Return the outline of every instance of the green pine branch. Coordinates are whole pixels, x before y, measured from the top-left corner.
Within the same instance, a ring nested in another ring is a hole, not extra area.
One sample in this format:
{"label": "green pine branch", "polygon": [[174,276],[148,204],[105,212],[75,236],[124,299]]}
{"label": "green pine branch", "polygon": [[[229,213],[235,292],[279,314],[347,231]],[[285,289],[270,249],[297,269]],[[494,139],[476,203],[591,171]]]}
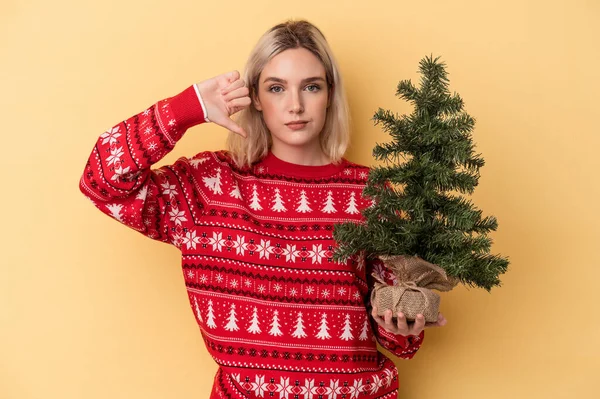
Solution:
{"label": "green pine branch", "polygon": [[498,275],[507,272],[508,259],[490,253],[492,241],[486,234],[497,229],[498,225],[494,216],[484,217],[471,201],[460,196],[452,195],[451,191],[472,195],[480,176],[479,170],[485,163],[480,153],[475,155],[472,134],[476,120],[464,111],[464,102],[458,94],[450,94],[448,77],[444,64],[430,56],[420,60],[421,83],[418,89],[408,80],[400,81],[395,95],[414,104],[412,115],[401,115],[379,108],[372,120],[391,136],[391,142],[377,144],[373,150],[373,157],[384,164],[372,168],[362,195],[373,200],[373,205],[362,211],[363,223],[338,223],[333,230],[337,245],[334,254],[335,261],[343,261],[364,250],[369,257],[380,255],[416,255],[443,268],[448,274],[466,285],[480,287],[490,291],[492,287],[501,285]]}

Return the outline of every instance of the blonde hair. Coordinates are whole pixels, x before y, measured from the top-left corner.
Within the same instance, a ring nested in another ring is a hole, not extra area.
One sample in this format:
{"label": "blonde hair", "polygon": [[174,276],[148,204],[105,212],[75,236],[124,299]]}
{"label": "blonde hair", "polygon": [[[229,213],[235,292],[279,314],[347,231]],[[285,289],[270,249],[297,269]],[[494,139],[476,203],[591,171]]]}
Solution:
{"label": "blonde hair", "polygon": [[[257,93],[259,78],[262,71],[271,58],[288,49],[304,48],[310,51],[319,58],[325,68],[327,84],[330,91],[330,101],[323,129],[320,135],[321,148],[333,163],[339,163],[348,148],[350,137],[349,127],[350,123],[349,110],[347,100],[336,60],[324,36],[318,28],[306,20],[288,20],[269,29],[259,40],[249,55],[243,74],[243,78],[249,90],[250,99]],[[254,106],[250,105],[237,114],[234,119],[247,133],[246,139],[230,131],[227,140],[227,147],[238,167],[247,167],[266,156],[271,146],[271,137],[262,115]]]}

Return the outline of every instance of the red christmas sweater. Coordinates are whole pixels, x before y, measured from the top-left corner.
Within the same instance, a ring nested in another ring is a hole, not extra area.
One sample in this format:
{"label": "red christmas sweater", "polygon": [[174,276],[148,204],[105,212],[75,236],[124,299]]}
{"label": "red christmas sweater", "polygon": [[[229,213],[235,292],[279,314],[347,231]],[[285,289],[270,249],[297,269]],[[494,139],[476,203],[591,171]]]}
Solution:
{"label": "red christmas sweater", "polygon": [[202,152],[190,158],[180,157],[174,164],[155,169],[150,167],[163,158],[190,127],[208,121],[197,87],[192,85],[181,93],[158,102],[142,112],[114,126],[99,137],[91,153],[80,181],[80,189],[100,211],[152,239],[175,245],[182,252],[182,269],[191,308],[208,351],[219,366],[210,398],[344,399],[367,398],[396,398],[398,386],[397,369],[390,359],[377,350],[376,341],[400,358],[411,359],[424,341],[424,332],[417,336],[394,335],[379,326],[367,312],[372,270],[390,281],[391,277],[380,263],[370,263],[356,257],[344,263],[333,262],[333,228],[336,223],[363,220],[360,211],[372,203],[361,196],[370,168],[344,160],[338,165],[308,166],[287,163],[270,153],[262,160],[247,168],[237,168],[226,151]]}

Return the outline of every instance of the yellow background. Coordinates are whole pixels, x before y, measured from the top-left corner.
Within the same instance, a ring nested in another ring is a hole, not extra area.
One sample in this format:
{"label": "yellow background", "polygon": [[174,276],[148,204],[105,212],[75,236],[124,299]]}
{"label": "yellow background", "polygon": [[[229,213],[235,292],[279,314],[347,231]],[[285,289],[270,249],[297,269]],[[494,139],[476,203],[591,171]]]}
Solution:
{"label": "yellow background", "polygon": [[[264,30],[290,17],[309,19],[324,31],[341,66],[353,117],[353,144],[347,158],[370,165],[373,144],[389,139],[370,119],[378,107],[410,114],[412,106],[394,96],[396,85],[402,78],[419,82],[418,61],[427,54],[440,55],[448,68],[451,89],[464,97],[467,112],[477,120],[473,138],[486,163],[472,199],[480,210],[499,219],[492,252],[510,257],[510,269],[491,293],[462,286],[442,295],[441,310],[449,321],[445,327],[427,330],[424,345],[412,361],[399,360],[400,398],[594,398],[600,365],[600,323],[597,316],[599,269],[599,132],[600,10],[598,1],[481,1],[477,0],[429,1],[213,1],[3,1],[0,6],[2,152],[1,161],[2,257],[0,288],[0,399],[207,398],[216,366],[206,351],[186,297],[177,249],[145,238],[97,211],[78,189],[78,180],[97,137],[105,130],[159,100],[178,93],[193,83],[233,69],[242,70],[248,53]],[[194,127],[160,164],[224,145],[225,130],[213,124]]]}

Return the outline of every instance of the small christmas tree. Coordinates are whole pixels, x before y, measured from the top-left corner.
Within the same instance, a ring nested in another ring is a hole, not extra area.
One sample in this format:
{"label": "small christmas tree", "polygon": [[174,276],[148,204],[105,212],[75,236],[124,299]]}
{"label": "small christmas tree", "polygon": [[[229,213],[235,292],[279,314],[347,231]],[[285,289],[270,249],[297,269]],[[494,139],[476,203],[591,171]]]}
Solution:
{"label": "small christmas tree", "polygon": [[208,313],[207,326],[211,328],[215,328],[217,327],[215,321],[213,306],[213,304],[212,300],[209,300],[208,303]]}
{"label": "small christmas tree", "polygon": [[[501,285],[497,276],[507,271],[508,260],[489,253],[492,241],[485,233],[497,229],[497,221],[492,215],[482,219],[482,213],[469,201],[458,195],[450,194],[451,189],[471,194],[478,183],[479,169],[485,164],[480,154],[474,155],[471,133],[476,121],[463,110],[463,101],[458,94],[450,95],[445,64],[426,56],[420,63],[421,86],[418,90],[408,79],[398,83],[396,95],[414,104],[414,113],[400,117],[380,108],[374,115],[375,126],[380,123],[393,139],[390,143],[376,145],[373,151],[374,158],[386,164],[371,169],[363,195],[372,200],[372,205],[362,211],[364,223],[347,222],[335,226],[334,237],[338,245],[334,253],[334,260],[343,261],[356,254],[365,253],[369,258],[401,255],[426,260],[446,273],[445,277],[454,282],[484,288],[489,292],[493,286]],[[406,162],[400,164],[401,156]]]}
{"label": "small christmas tree", "polygon": [[271,325],[271,329],[269,330],[269,334],[276,336],[280,336],[283,334],[280,329],[281,325],[279,324],[278,311],[274,309],[273,316]]}
{"label": "small christmas tree", "polygon": [[299,312],[297,317],[297,321],[295,327],[295,331],[291,335],[297,338],[302,338],[307,336],[307,335],[304,330],[303,317],[302,312]]}
{"label": "small christmas tree", "polygon": [[251,209],[256,210],[254,211],[262,210],[262,206],[260,205],[260,201],[257,190],[257,186],[253,184],[253,191],[250,205],[249,205]]}
{"label": "small christmas tree", "polygon": [[275,188],[275,197],[273,200],[273,205],[271,209],[278,212],[285,211],[287,210],[284,205],[283,201],[279,188]]}
{"label": "small christmas tree", "polygon": [[248,327],[247,331],[255,334],[259,333],[262,331],[259,326],[259,323],[257,311],[257,307],[254,307],[253,313],[250,326]]}
{"label": "small christmas tree", "polygon": [[322,315],[321,323],[318,334],[316,336],[317,338],[322,339],[326,339],[331,338],[331,337],[328,331],[329,329],[327,322],[327,316],[324,312]]}

